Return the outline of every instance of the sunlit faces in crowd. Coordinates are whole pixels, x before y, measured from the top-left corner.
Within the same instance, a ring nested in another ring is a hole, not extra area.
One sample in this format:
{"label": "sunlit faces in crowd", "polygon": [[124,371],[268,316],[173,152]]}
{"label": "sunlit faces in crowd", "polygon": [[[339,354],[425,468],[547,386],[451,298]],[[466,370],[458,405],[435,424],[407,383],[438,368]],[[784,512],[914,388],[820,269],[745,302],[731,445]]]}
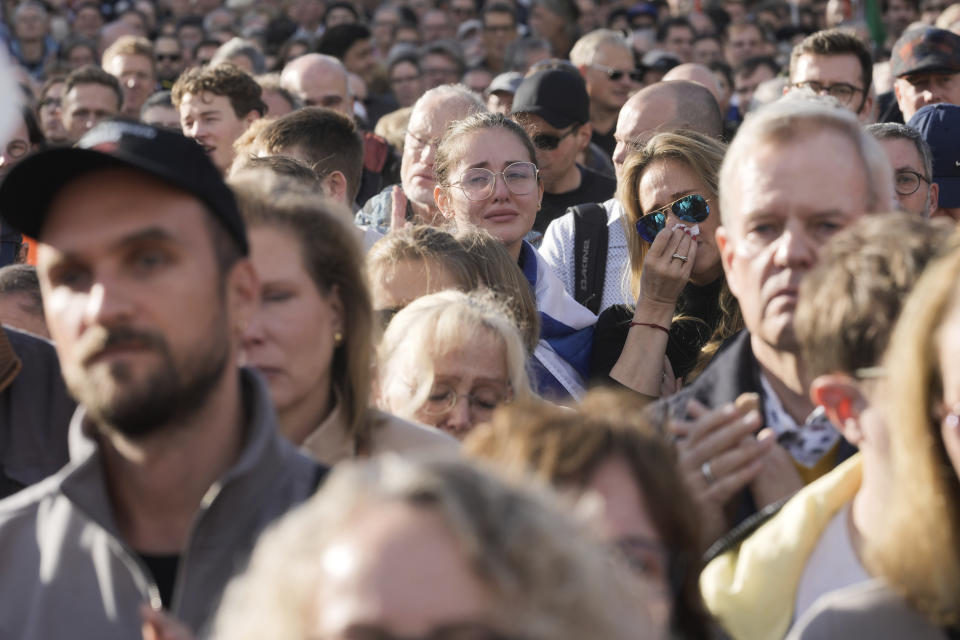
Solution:
{"label": "sunlit faces in crowd", "polygon": [[293,94],[306,106],[317,106],[329,108],[340,112],[349,117],[353,117],[352,108],[352,100],[349,93],[347,72],[337,59],[320,54],[306,54],[291,61],[284,69],[281,75],[282,86]]}
{"label": "sunlit faces in crowd", "polygon": [[797,58],[791,70],[790,82],[795,86],[807,88],[821,95],[830,95],[837,99],[841,104],[857,114],[861,121],[866,121],[871,115],[873,100],[870,94],[870,87],[865,87],[860,62],[855,54],[827,55],[804,54]]}
{"label": "sunlit faces in crowd", "polygon": [[178,414],[195,410],[221,380],[235,358],[239,335],[230,330],[241,325],[252,306],[257,282],[248,262],[241,261],[228,268],[219,264],[212,248],[214,231],[205,205],[193,196],[130,169],[108,169],[81,176],[60,189],[50,206],[38,252],[38,271],[48,323],[70,391],[97,421],[131,436],[141,436],[174,420]]}
{"label": "sunlit faces in crowd", "polygon": [[[834,128],[818,127],[816,121],[796,128],[789,141],[759,140],[750,154],[738,157],[739,166],[730,172],[731,180],[727,183],[722,173],[721,189],[724,194],[724,224],[716,233],[730,290],[737,298],[747,327],[755,337],[777,350],[796,350],[793,320],[799,282],[816,262],[819,250],[833,234],[867,211],[872,195],[864,162],[852,140]],[[890,206],[886,201],[878,206]]]}
{"label": "sunlit faces in crowd", "polygon": [[593,62],[581,70],[592,102],[605,109],[619,109],[639,86],[637,79],[638,75],[632,53],[628,47],[605,44],[599,47],[593,57]]}
{"label": "sunlit faces in crowd", "polygon": [[925,105],[943,102],[951,104],[960,104],[960,73],[917,73],[898,78],[894,81],[894,91],[905,122],[909,121],[918,110]]}
{"label": "sunlit faces in crowd", "polygon": [[61,143],[67,141],[67,135],[61,119],[61,101],[65,85],[64,78],[57,80],[49,81],[45,84],[40,97],[38,111],[39,125],[46,139],[55,143]]}
{"label": "sunlit faces in crowd", "polygon": [[519,256],[522,240],[532,227],[543,195],[543,185],[538,176],[536,165],[536,153],[522,129],[499,114],[479,114],[460,123],[459,127],[450,131],[444,141],[443,168],[438,167],[435,196],[438,207],[445,217],[454,220],[458,227],[472,226],[484,229],[504,243],[512,255]]}
{"label": "sunlit faces in crowd", "polygon": [[526,354],[519,331],[511,318],[510,312],[489,295],[448,290],[419,298],[400,311],[391,321],[384,334],[377,358],[377,403],[380,408],[400,416],[437,427],[459,438],[464,436],[476,425],[489,419],[497,406],[516,397],[526,397],[531,393],[526,371]]}
{"label": "sunlit faces in crowd", "polygon": [[104,69],[119,80],[124,94],[124,102],[122,110],[124,115],[135,118],[139,117],[141,108],[145,101],[156,89],[157,77],[154,68],[154,62],[147,56],[135,54],[117,54],[105,61]]}
{"label": "sunlit faces in crowd", "polygon": [[889,161],[894,173],[894,183],[897,199],[901,208],[906,212],[923,217],[930,217],[937,208],[939,191],[939,186],[932,178],[931,172],[925,164],[917,144],[924,144],[915,131],[907,132],[917,137],[917,143],[909,137],[888,134],[881,137],[874,128],[895,126],[884,124],[870,126],[871,133],[877,138]]}
{"label": "sunlit faces in crowd", "polygon": [[[714,281],[721,273],[720,255],[716,245],[715,233],[720,221],[718,198],[700,176],[684,161],[666,159],[653,162],[641,174],[638,185],[639,205],[645,215],[660,211],[666,213],[666,221],[662,233],[676,233],[672,229],[678,224],[688,228],[696,225],[700,232],[691,242],[696,252],[690,278],[695,284],[704,285]],[[672,205],[682,198],[693,195],[701,196],[706,201],[710,211],[704,222],[694,223],[678,218]]]}
{"label": "sunlit faces in crowd", "polygon": [[114,88],[105,84],[91,82],[73,85],[64,95],[61,99],[61,116],[63,125],[70,139],[77,140],[87,131],[101,121],[116,115],[120,112],[120,97]]}
{"label": "sunlit faces in crowd", "polygon": [[157,76],[162,82],[173,83],[183,70],[185,61],[181,45],[175,38],[168,36],[161,36],[156,39],[154,46],[154,57],[156,65],[156,72]]}
{"label": "sunlit faces in crowd", "polygon": [[413,59],[410,60],[403,60],[395,63],[389,68],[388,77],[392,91],[401,107],[411,107],[423,93],[424,87],[419,67]]}
{"label": "sunlit faces in crowd", "polygon": [[244,359],[246,364],[255,368],[266,378],[274,403],[281,414],[300,408],[310,411],[317,403],[325,408],[329,401],[331,382],[331,366],[337,345],[336,334],[344,335],[344,312],[339,290],[323,290],[307,271],[301,240],[294,236],[293,232],[278,225],[253,224],[249,230],[251,257],[261,283],[260,305],[257,313],[252,316],[244,333]]}
{"label": "sunlit faces in crowd", "polygon": [[196,139],[221,171],[227,171],[234,158],[233,143],[260,114],[254,110],[241,117],[237,115],[228,96],[215,94],[207,90],[198,94],[186,93],[182,98],[179,105],[180,123],[185,136]]}

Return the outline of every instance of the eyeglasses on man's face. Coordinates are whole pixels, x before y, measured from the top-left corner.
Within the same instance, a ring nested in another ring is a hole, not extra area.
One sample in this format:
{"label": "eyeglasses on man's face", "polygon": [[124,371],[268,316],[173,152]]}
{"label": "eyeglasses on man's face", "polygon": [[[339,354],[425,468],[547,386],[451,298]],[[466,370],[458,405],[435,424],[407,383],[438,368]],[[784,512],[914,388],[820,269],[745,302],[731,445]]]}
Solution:
{"label": "eyeglasses on man's face", "polygon": [[826,84],[816,81],[803,81],[794,83],[793,87],[804,89],[808,89],[819,95],[828,95],[836,99],[843,105],[849,105],[856,94],[864,90],[848,83],[842,83]]}
{"label": "eyeglasses on man's face", "polygon": [[527,195],[533,192],[536,188],[538,177],[538,168],[531,162],[517,162],[509,165],[500,172],[496,172],[483,168],[472,168],[465,171],[459,182],[449,185],[459,187],[470,201],[481,201],[487,199],[494,193],[497,177],[501,175],[508,190],[515,195]]}
{"label": "eyeglasses on man's face", "polygon": [[898,195],[905,196],[913,194],[920,188],[921,182],[926,182],[928,185],[931,181],[927,178],[914,170],[903,169],[895,172],[895,190]]}
{"label": "eyeglasses on man's face", "polygon": [[590,65],[590,67],[598,70],[607,75],[608,78],[613,81],[619,81],[626,75],[634,82],[641,83],[643,80],[643,73],[638,70],[621,70],[595,63]]}

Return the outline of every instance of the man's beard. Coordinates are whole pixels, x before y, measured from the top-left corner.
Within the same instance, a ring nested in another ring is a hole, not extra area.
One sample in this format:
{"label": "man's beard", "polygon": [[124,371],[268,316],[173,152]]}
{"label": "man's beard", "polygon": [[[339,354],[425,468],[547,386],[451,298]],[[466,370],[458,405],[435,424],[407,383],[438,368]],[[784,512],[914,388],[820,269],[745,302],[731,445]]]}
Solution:
{"label": "man's beard", "polygon": [[158,333],[119,327],[102,331],[91,339],[93,347],[80,351],[94,354],[103,349],[128,345],[144,348],[160,356],[160,362],[138,379],[129,364],[122,362],[109,365],[95,365],[92,372],[81,367],[75,376],[68,376],[68,387],[75,398],[86,410],[88,416],[98,425],[121,433],[132,438],[143,438],[171,425],[181,422],[202,408],[211,393],[220,381],[229,361],[229,342],[223,331],[210,331],[208,339],[200,342],[208,348],[195,350],[178,366],[164,337]]}

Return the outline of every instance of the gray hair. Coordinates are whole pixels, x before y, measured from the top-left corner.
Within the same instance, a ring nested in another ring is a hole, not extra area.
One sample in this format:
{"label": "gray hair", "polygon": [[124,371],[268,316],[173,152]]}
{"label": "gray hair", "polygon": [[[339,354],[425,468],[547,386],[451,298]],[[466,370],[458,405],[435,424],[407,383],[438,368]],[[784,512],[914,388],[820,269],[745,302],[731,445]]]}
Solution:
{"label": "gray hair", "polygon": [[607,29],[597,29],[581,37],[574,45],[569,55],[570,61],[576,66],[583,66],[592,64],[599,49],[604,46],[614,46],[630,51],[630,47],[625,37],[618,31]]}
{"label": "gray hair", "polygon": [[827,130],[847,138],[855,148],[864,171],[867,184],[866,211],[873,212],[892,210],[895,201],[892,174],[886,155],[875,138],[864,131],[854,114],[836,103],[799,93],[792,92],[782,99],[763,107],[744,121],[728,150],[720,171],[720,205],[722,224],[728,224],[735,210],[731,195],[735,191],[739,170],[762,143],[774,141],[781,150],[786,144],[808,134],[812,130]]}
{"label": "gray hair", "polygon": [[932,152],[929,145],[919,132],[914,128],[904,124],[888,122],[873,124],[866,127],[866,131],[878,140],[899,139],[904,139],[913,143],[922,160],[924,176],[928,181],[933,181],[933,165]]}
{"label": "gray hair", "polygon": [[0,268],[0,294],[24,294],[29,298],[29,303],[20,306],[24,311],[43,319],[44,314],[39,282],[35,267],[24,264],[12,264]]}
{"label": "gray hair", "polygon": [[413,113],[423,108],[423,104],[431,100],[442,100],[446,104],[457,101],[462,102],[465,108],[464,118],[472,114],[486,111],[486,105],[470,88],[462,84],[449,84],[436,87],[425,92],[416,102],[413,106]]}
{"label": "gray hair", "polygon": [[266,72],[266,61],[264,55],[254,42],[238,37],[234,37],[219,47],[211,59],[210,66],[215,66],[223,62],[230,62],[233,58],[241,55],[247,57],[251,62],[253,69],[253,75],[258,75]]}

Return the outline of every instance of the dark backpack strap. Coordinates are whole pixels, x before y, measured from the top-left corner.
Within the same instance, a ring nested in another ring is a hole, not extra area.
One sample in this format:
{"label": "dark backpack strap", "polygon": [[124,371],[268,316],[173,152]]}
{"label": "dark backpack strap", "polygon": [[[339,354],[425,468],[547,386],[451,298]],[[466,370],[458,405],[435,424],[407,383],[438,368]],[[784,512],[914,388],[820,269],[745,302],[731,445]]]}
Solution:
{"label": "dark backpack strap", "polygon": [[594,313],[599,313],[604,286],[608,244],[607,215],[605,209],[600,204],[582,204],[571,208],[574,215],[575,232],[574,239],[574,299]]}

